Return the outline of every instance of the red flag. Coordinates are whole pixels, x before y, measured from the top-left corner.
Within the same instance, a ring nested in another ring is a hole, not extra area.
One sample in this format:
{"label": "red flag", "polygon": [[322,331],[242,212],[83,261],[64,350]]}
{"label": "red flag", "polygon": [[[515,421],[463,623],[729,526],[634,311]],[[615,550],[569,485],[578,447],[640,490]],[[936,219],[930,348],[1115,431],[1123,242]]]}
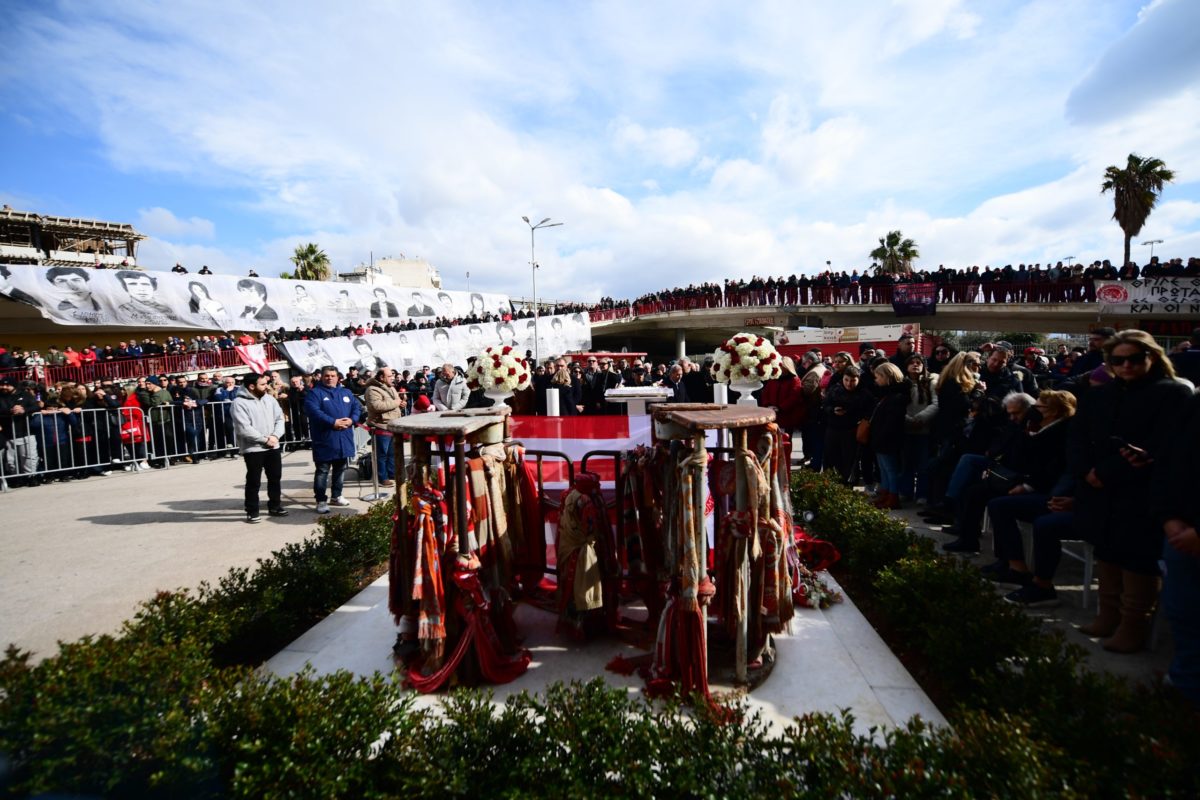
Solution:
{"label": "red flag", "polygon": [[263,344],[253,344],[251,345],[239,345],[234,348],[242,361],[256,373],[261,375],[267,373],[269,368],[269,362]]}

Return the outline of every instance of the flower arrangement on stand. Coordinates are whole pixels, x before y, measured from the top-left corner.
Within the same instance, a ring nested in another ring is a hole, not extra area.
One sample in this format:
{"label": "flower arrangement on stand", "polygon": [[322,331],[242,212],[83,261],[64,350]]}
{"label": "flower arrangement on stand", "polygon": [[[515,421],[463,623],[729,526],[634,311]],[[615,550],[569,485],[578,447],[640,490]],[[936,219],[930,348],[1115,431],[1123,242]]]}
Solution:
{"label": "flower arrangement on stand", "polygon": [[716,381],[729,384],[731,389],[741,394],[738,404],[756,405],[751,393],[762,387],[762,382],[780,377],[782,373],[782,359],[771,342],[764,337],[742,332],[729,339],[714,352],[713,376]]}
{"label": "flower arrangement on stand", "polygon": [[497,346],[488,346],[479,354],[467,373],[469,387],[473,389],[482,388],[485,395],[494,400],[497,405],[515,393],[531,386],[531,373],[527,362],[517,354],[516,349],[510,346]]}

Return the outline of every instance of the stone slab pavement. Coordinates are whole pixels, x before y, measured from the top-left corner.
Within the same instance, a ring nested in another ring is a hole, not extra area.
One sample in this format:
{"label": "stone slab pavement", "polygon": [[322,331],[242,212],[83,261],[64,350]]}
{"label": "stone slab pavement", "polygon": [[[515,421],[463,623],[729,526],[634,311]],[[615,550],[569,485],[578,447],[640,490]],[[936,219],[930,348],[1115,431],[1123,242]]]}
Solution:
{"label": "stone slab pavement", "polygon": [[[292,514],[284,518],[265,517],[265,485],[262,492],[263,522],[252,526],[243,520],[244,465],[240,458],[212,460],[135,473],[116,472],[109,476],[14,489],[0,496],[0,646],[15,644],[41,658],[54,654],[58,640],[73,641],[87,634],[113,633],[159,590],[196,587],[202,581],[214,582],[235,567],[249,567],[287,543],[302,540],[314,530],[317,517],[311,490],[312,468],[310,451],[300,450],[283,455],[283,501]],[[345,495],[352,505],[333,513],[357,513],[368,508],[357,496],[371,491],[370,484],[347,483]]]}
{"label": "stone slab pavement", "polygon": [[[945,726],[947,721],[847,596],[844,602],[824,610],[798,609],[788,632],[776,637],[778,659],[770,675],[746,697],[751,710],[761,712],[763,721],[778,734],[797,716],[812,712],[838,713],[848,708],[854,716],[854,730],[860,734],[900,726],[916,714],[934,725]],[[396,678],[391,650],[397,631],[387,607],[387,579],[386,574],[270,659],[264,668],[279,676],[290,676],[309,666],[319,675],[345,669],[361,677],[381,672]],[[605,670],[605,666],[617,653],[633,658],[646,652],[613,638],[600,638],[581,645],[565,640],[555,632],[556,615],[524,603],[517,604],[515,622],[533,659],[528,671],[510,684],[488,687],[495,705],[521,691],[540,692],[553,683],[602,677],[607,684],[640,694],[644,682],[638,675],[624,676]],[[416,695],[417,707],[436,708],[442,694]],[[644,621],[644,610],[622,608],[622,613]],[[831,577],[822,575],[836,591],[841,589]],[[713,686],[718,693],[733,687]]]}

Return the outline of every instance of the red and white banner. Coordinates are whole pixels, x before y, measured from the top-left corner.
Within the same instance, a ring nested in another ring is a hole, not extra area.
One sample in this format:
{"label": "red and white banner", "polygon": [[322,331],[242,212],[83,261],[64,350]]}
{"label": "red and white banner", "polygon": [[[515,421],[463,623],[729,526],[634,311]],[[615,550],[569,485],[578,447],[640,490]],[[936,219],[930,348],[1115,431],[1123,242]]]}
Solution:
{"label": "red and white banner", "polygon": [[[576,473],[581,472],[583,457],[590,452],[601,450],[625,452],[639,445],[650,445],[652,440],[652,418],[648,416],[589,416],[561,417],[513,416],[510,421],[513,440],[522,444],[529,450],[561,452],[572,461]],[[606,497],[619,490],[615,485],[615,463],[611,456],[589,458],[587,470],[599,475]],[[563,461],[546,459],[542,466],[543,483],[547,490],[568,489],[568,477]],[[706,525],[710,547],[715,540],[712,501],[705,485]],[[547,518],[546,543],[551,548],[555,541],[557,516],[555,512]],[[709,431],[706,437],[708,446],[716,446],[715,431]],[[614,505],[610,511],[616,514]]]}
{"label": "red and white banner", "polygon": [[[649,445],[651,441],[651,418],[647,416],[589,416],[555,417],[521,416],[511,418],[512,437],[529,449],[564,453],[572,462],[577,472],[581,470],[583,456],[595,450],[628,451],[639,445]],[[610,483],[615,480],[615,465],[612,457],[597,457],[588,460],[588,470],[598,474],[603,482]],[[561,461],[548,459],[544,464],[543,474],[548,486],[566,485],[567,475]]]}
{"label": "red and white banner", "polygon": [[260,375],[268,372],[269,368],[269,360],[264,347],[261,343],[251,345],[239,345],[234,348],[241,360],[255,372]]}

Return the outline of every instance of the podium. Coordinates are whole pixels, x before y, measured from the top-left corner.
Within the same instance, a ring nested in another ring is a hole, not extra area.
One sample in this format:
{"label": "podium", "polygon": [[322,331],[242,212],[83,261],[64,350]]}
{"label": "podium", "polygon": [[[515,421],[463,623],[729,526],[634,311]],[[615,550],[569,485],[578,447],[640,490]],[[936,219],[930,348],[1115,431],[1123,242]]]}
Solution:
{"label": "podium", "polygon": [[666,402],[672,395],[671,390],[664,387],[652,386],[641,386],[637,387],[622,387],[606,390],[604,399],[610,403],[626,405],[626,416],[643,416],[647,414],[649,404]]}

